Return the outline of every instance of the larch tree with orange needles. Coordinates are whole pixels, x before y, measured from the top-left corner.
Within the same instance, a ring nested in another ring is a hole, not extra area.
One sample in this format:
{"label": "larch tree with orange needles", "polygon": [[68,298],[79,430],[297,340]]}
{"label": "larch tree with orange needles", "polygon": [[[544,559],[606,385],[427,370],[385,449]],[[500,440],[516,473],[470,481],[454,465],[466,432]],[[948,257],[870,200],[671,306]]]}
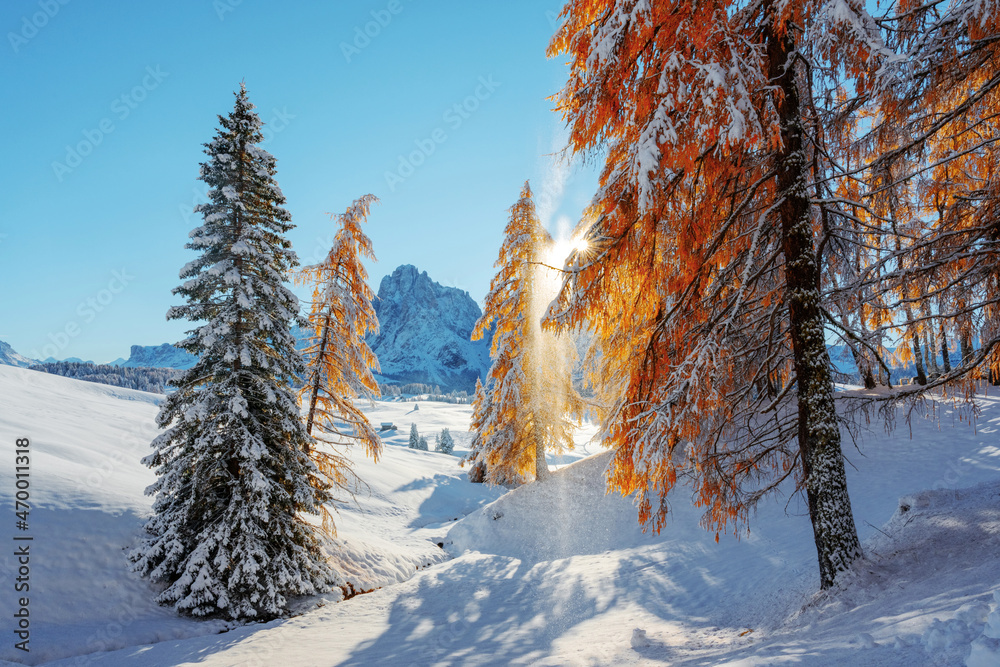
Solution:
{"label": "larch tree with orange needles", "polygon": [[473,340],[481,339],[492,327],[491,367],[484,390],[478,388],[474,406],[475,447],[473,464],[485,462],[487,480],[493,483],[505,483],[523,480],[532,475],[540,481],[549,475],[545,451],[572,448],[574,423],[582,413],[582,402],[572,385],[570,366],[571,359],[568,341],[541,330],[540,319],[547,299],[542,286],[545,255],[554,243],[537,216],[529,184],[525,183],[518,201],[512,208],[497,263],[498,270],[485,301],[484,312],[473,332]]}
{"label": "larch tree with orange needles", "polygon": [[586,229],[588,248],[570,255],[563,289],[549,311],[546,324],[559,329],[589,325],[601,354],[591,376],[609,409],[603,423],[604,443],[615,450],[608,472],[609,488],[638,499],[640,520],[659,530],[667,519],[667,496],[681,477],[693,486],[695,503],[705,508],[703,525],[718,532],[746,526],[754,504],[792,477],[807,497],[818,557],[821,587],[826,588],[861,555],[847,488],[825,331],[818,240],[823,226],[816,181],[824,176],[821,136],[806,117],[817,71],[823,67],[861,77],[886,51],[862,2],[782,2],[570,0],[563,11],[564,22],[550,44],[550,55],[568,54],[571,69],[567,85],[555,99],[569,125],[571,151],[601,155],[605,165],[590,214],[597,220]]}
{"label": "larch tree with orange needles", "polygon": [[[381,440],[365,416],[354,404],[356,398],[376,398],[380,393],[372,371],[379,368],[377,359],[365,340],[367,334],[378,332],[378,322],[372,303],[373,295],[361,257],[375,259],[371,242],[361,227],[377,198],[369,194],[354,201],[343,214],[336,216],[339,226],[331,249],[323,262],[303,268],[296,277],[297,284],[313,284],[312,306],[308,319],[313,332],[303,353],[307,365],[299,400],[305,408],[306,431],[313,441],[309,444],[308,453],[327,480],[341,489],[352,489],[357,482],[348,460],[337,448],[346,445],[361,446],[366,453],[377,461],[382,449]],[[325,526],[332,531],[332,521],[328,513],[324,517]]]}
{"label": "larch tree with orange needles", "polygon": [[[884,20],[893,48],[904,55],[885,67],[873,96],[880,110],[867,137],[869,198],[874,207],[889,198],[898,210],[889,216],[896,253],[886,255],[881,265],[896,269],[869,276],[870,283],[881,283],[890,300],[905,312],[914,360],[920,364],[921,342],[930,371],[920,388],[910,388],[906,393],[915,395],[939,387],[963,390],[967,396],[974,392],[979,377],[991,375],[1000,383],[1000,228],[996,223],[1000,209],[1000,177],[997,173],[1000,138],[1000,8],[995,2],[905,0],[894,5]],[[960,359],[951,364],[948,339],[959,339]],[[941,368],[933,368],[940,352]]]}

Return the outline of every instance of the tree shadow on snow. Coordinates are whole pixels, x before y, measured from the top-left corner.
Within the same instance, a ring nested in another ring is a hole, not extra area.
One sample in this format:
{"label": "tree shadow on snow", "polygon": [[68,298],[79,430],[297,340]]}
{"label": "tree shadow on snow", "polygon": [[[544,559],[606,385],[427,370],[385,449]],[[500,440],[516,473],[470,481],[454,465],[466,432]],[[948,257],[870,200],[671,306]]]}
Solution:
{"label": "tree shadow on snow", "polygon": [[474,485],[465,479],[443,474],[437,474],[432,477],[424,477],[412,481],[393,490],[393,493],[430,489],[431,493],[421,503],[415,517],[407,527],[411,528],[419,528],[429,524],[446,522],[459,519],[493,501],[504,493],[508,489],[478,484]]}
{"label": "tree shadow on snow", "polygon": [[550,652],[552,643],[573,626],[598,614],[606,608],[605,604],[587,592],[574,575],[566,572],[567,562],[530,564],[504,557],[481,556],[451,562],[421,577],[413,593],[401,595],[393,604],[385,632],[374,640],[361,644],[343,664],[358,666],[378,664],[507,664],[537,660]]}
{"label": "tree shadow on snow", "polygon": [[[360,666],[376,664],[458,665],[467,664],[525,664],[537,662],[554,652],[554,643],[578,626],[622,604],[636,604],[666,621],[677,622],[683,614],[670,603],[672,598],[685,592],[665,578],[643,576],[663,563],[641,552],[621,559],[618,553],[601,573],[581,573],[589,565],[572,559],[532,562],[501,556],[471,554],[440,566],[416,578],[414,591],[397,597],[390,612],[387,629],[376,639],[360,644],[342,665]],[[647,649],[651,659],[663,659],[663,647],[654,640]]]}
{"label": "tree shadow on snow", "polygon": [[[967,507],[959,513],[931,509],[888,539],[866,542],[867,556],[830,591],[789,598],[793,607],[780,627],[762,628],[741,637],[735,627],[696,628],[702,648],[695,656],[658,644],[657,632],[649,632],[650,645],[635,648],[636,653],[650,659],[669,659],[670,664],[679,666],[712,665],[752,658],[757,663],[846,665],[857,664],[954,664],[950,657],[926,653],[920,634],[930,618],[953,619],[960,606],[972,602],[991,602],[990,591],[1000,586],[1000,570],[996,569],[995,554],[1000,551],[1000,507]],[[781,623],[780,616],[770,620]]]}

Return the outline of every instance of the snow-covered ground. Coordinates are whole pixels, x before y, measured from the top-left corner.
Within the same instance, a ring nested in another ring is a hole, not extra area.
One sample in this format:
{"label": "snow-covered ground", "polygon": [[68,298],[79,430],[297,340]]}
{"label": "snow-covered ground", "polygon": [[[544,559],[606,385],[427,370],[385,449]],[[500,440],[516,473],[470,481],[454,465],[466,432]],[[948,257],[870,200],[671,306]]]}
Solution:
{"label": "snow-covered ground", "polygon": [[698,513],[680,492],[672,503],[672,520],[660,536],[639,530],[630,500],[604,494],[602,475],[608,456],[581,431],[581,447],[549,481],[510,491],[469,484],[455,457],[405,449],[411,422],[431,441],[441,428],[450,427],[462,455],[467,441],[470,407],[428,402],[380,402],[367,411],[372,422],[395,422],[380,463],[357,459],[357,471],[371,488],[340,509],[337,520],[345,578],[357,588],[381,588],[340,602],[340,593],[298,602],[293,618],[243,627],[182,619],[152,603],[153,587],[127,574],[123,548],[133,541],[151,501],[141,494],[154,475],[138,463],[155,431],[156,396],[0,366],[0,438],[8,454],[0,458],[0,504],[10,510],[0,538],[13,545],[13,440],[26,434],[32,438],[31,587],[31,654],[13,649],[14,558],[0,555],[0,612],[7,621],[0,657],[30,664],[103,665],[422,665],[535,664],[542,665],[694,664],[908,665],[998,665],[1000,561],[1000,401],[985,397],[977,427],[953,419],[947,409],[900,426],[890,436],[879,430],[847,450],[852,507],[869,556],[832,591],[820,595],[810,524],[799,499],[778,498],[760,508],[749,534],[719,539],[698,527]]}

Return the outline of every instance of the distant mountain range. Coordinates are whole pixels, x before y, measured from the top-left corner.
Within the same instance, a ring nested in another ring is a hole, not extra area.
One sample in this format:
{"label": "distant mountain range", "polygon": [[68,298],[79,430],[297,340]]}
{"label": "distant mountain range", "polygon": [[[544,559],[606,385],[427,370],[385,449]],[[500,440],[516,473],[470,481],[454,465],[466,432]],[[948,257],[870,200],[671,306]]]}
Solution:
{"label": "distant mountain range", "polygon": [[[851,350],[847,346],[840,345],[827,347],[834,367],[838,371],[849,376],[855,380],[860,381],[859,373]],[[897,360],[891,358],[886,362],[891,370],[893,384],[908,381],[916,375],[916,369],[915,364],[912,360],[902,364]],[[949,353],[949,361],[953,368],[961,365],[962,360],[960,351],[954,350]],[[887,352],[892,356],[898,348],[889,348]],[[938,352],[938,363],[942,360]],[[928,368],[924,372],[930,372]]]}
{"label": "distant mountain range", "polygon": [[17,353],[7,342],[0,341],[0,364],[21,367],[27,367],[39,362]]}
{"label": "distant mountain range", "polygon": [[[146,346],[132,345],[129,359],[119,358],[106,365],[130,368],[160,368],[187,369],[194,365],[195,357],[182,350],[176,348],[172,345],[166,343],[156,346]],[[40,364],[53,364],[67,362],[96,365],[93,361],[72,357],[61,359],[57,359],[51,356],[43,360],[32,359],[18,353],[6,342],[0,341],[0,365],[8,365],[22,367],[27,367]]]}
{"label": "distant mountain range", "polygon": [[64,359],[57,359],[51,356],[39,362],[45,364],[57,363],[62,362],[68,362],[90,364],[95,364],[95,362],[91,360],[83,360],[77,357],[71,357]]}
{"label": "distant mountain range", "polygon": [[[380,332],[368,340],[380,363],[381,371],[376,377],[380,383],[419,383],[439,386],[443,391],[462,390],[472,393],[477,378],[485,377],[490,367],[489,351],[490,339],[473,342],[469,338],[476,322],[482,315],[480,308],[467,292],[456,288],[442,286],[412,265],[402,265],[381,281],[375,305],[380,324]],[[196,357],[165,342],[155,346],[132,345],[128,359],[119,358],[108,365],[126,368],[157,368],[185,370],[195,365]],[[90,363],[74,357],[62,360],[51,358],[41,361],[22,356],[5,342],[0,341],[0,365],[27,367],[41,363],[73,362]],[[849,349],[843,346],[829,346],[829,352],[834,369],[857,380],[857,369]],[[912,362],[905,365],[891,364],[894,384],[915,374]],[[300,351],[306,346],[307,331],[293,327]],[[952,358],[953,365],[961,362],[957,351]],[[586,347],[586,340],[581,339],[577,344]]]}
{"label": "distant mountain range", "polygon": [[[381,371],[376,377],[380,383],[419,383],[439,386],[443,391],[462,390],[472,393],[477,378],[485,377],[490,367],[489,351],[490,339],[473,342],[469,338],[476,322],[482,315],[480,308],[467,292],[456,288],[442,286],[412,265],[402,265],[381,281],[375,305],[381,331],[367,340],[380,361]],[[194,366],[196,357],[165,342],[156,346],[132,345],[128,359],[119,358],[108,365],[126,368],[158,368],[184,370]],[[77,358],[36,360],[21,355],[5,342],[0,341],[0,365],[27,367],[41,363],[75,362],[93,364]],[[852,354],[846,346],[838,345],[828,347],[833,367],[839,372],[858,382],[858,373]],[[890,363],[894,383],[907,380],[915,374],[913,363]],[[300,351],[306,346],[307,331],[293,327]],[[956,351],[951,356],[952,365],[960,364],[960,354]],[[587,341],[581,338],[576,344],[585,348]],[[579,349],[581,358],[586,349]]]}
{"label": "distant mountain range", "polygon": [[[383,383],[421,383],[439,386],[443,391],[462,390],[472,393],[477,378],[485,376],[490,366],[489,352],[490,340],[470,341],[471,332],[482,313],[478,305],[466,291],[441,285],[411,265],[402,265],[382,280],[374,306],[380,322],[380,332],[368,341],[380,362],[381,371],[376,378]],[[156,346],[132,345],[128,359],[119,358],[108,365],[128,368],[150,367],[155,368],[189,369],[197,358],[165,342]],[[0,364],[25,367],[35,364],[62,361],[83,361],[76,358],[61,360],[50,358],[41,362],[22,356],[0,340]],[[293,333],[303,348],[308,332],[295,327]]]}
{"label": "distant mountain range", "polygon": [[412,265],[402,265],[381,281],[375,305],[380,325],[380,332],[368,340],[380,363],[380,381],[385,382],[437,384],[444,390],[464,390],[473,393],[477,377],[485,377],[490,367],[489,351],[490,337],[474,342],[470,340],[472,331],[482,312],[478,305],[465,290],[442,286]]}

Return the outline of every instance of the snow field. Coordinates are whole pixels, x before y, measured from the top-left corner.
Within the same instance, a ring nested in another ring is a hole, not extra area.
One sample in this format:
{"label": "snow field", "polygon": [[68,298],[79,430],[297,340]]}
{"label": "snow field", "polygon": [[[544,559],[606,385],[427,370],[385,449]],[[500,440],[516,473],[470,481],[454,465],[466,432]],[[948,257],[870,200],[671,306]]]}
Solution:
{"label": "snow field", "polygon": [[[154,588],[127,573],[123,548],[135,537],[151,501],[141,493],[154,476],[137,461],[148,449],[158,396],[0,366],[0,438],[32,437],[32,535],[32,652],[29,660],[2,644],[0,657],[33,664],[196,665],[426,665],[996,665],[1000,633],[1000,401],[985,397],[976,428],[942,408],[900,423],[891,435],[877,429],[845,448],[852,505],[867,557],[832,590],[819,594],[811,528],[801,500],[781,496],[761,505],[748,534],[719,538],[698,526],[700,514],[681,487],[672,500],[670,521],[660,536],[641,532],[631,500],[605,494],[602,474],[610,456],[580,433],[580,449],[564,460],[597,454],[563,467],[546,482],[511,490],[469,484],[457,463],[468,443],[469,406],[414,401],[380,402],[365,410],[372,422],[394,421],[380,463],[357,457],[355,470],[369,486],[340,508],[336,517],[344,576],[358,589],[381,588],[340,602],[340,592],[297,602],[293,618],[229,629],[224,623],[185,620],[152,603]],[[446,426],[456,438],[456,456],[406,449],[411,422],[429,441]],[[0,559],[1,590],[9,585],[10,560]],[[7,480],[12,479],[13,453],[0,461]],[[0,595],[1,612],[11,618],[11,595]],[[4,507],[11,507],[12,484],[0,487]],[[11,540],[14,518],[9,515],[3,537]]]}
{"label": "snow field", "polygon": [[[216,633],[230,626],[222,621],[201,622],[183,618],[153,602],[158,588],[129,573],[125,556],[139,532],[153,500],[142,493],[156,475],[140,463],[157,431],[154,419],[163,396],[76,380],[0,365],[0,437],[10,455],[0,457],[0,471],[8,482],[0,487],[0,507],[8,509],[0,537],[10,546],[15,532],[13,510],[14,438],[31,438],[31,509],[28,534],[33,536],[30,590],[31,636],[29,655],[15,649],[12,641],[0,643],[0,659],[35,664],[76,655],[84,665],[98,652]],[[408,450],[389,435],[382,461],[357,460],[356,472],[368,484],[334,514],[338,530],[338,566],[354,590],[366,590],[404,581],[420,569],[448,557],[431,539],[442,540],[448,523],[498,496],[502,490],[467,483],[458,457]],[[418,425],[425,429],[450,427],[453,432],[467,430],[469,407],[421,402]],[[16,597],[12,589],[17,567],[12,548],[5,548],[0,556],[0,591],[0,614],[12,619]],[[414,405],[377,403],[371,418],[376,422],[397,419]],[[298,601],[296,609],[313,608],[318,600]],[[331,603],[341,598],[340,590],[324,596]]]}

